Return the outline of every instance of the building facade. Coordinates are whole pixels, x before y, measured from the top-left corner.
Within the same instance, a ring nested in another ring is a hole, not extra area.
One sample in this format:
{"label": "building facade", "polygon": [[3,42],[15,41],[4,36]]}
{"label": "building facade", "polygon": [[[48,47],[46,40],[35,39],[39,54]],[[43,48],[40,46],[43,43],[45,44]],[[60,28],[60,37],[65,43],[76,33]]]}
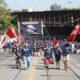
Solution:
{"label": "building facade", "polygon": [[51,5],[51,11],[56,11],[61,10],[61,5],[60,5],[55,4]]}
{"label": "building facade", "polygon": [[47,33],[45,29],[47,29],[47,31],[48,31],[50,35],[54,35],[67,36],[70,34],[73,28],[76,24],[80,23],[80,10],[60,10],[56,11],[44,11],[30,12],[13,12],[12,15],[16,15],[20,22],[28,22],[37,21],[41,22],[42,21],[45,26],[44,30],[44,34],[48,34]]}

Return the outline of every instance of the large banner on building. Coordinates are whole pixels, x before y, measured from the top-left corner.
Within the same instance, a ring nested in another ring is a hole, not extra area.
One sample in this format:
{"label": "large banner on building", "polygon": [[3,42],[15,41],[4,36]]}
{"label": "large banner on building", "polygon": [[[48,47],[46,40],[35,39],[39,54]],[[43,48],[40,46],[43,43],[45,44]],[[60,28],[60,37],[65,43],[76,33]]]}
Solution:
{"label": "large banner on building", "polygon": [[20,23],[20,33],[23,34],[43,34],[43,28],[41,23],[37,22],[24,22]]}

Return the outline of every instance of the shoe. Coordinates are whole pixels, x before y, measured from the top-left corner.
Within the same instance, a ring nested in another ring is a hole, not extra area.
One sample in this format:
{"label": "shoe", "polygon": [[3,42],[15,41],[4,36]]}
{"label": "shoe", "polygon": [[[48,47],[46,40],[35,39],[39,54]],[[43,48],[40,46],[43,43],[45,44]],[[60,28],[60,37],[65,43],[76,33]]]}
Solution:
{"label": "shoe", "polygon": [[56,68],[59,70],[60,70],[60,67]]}
{"label": "shoe", "polygon": [[23,70],[23,68],[21,67],[18,69]]}
{"label": "shoe", "polygon": [[49,66],[46,66],[46,69],[49,69]]}
{"label": "shoe", "polygon": [[19,70],[27,70],[27,68],[23,66],[19,68],[21,69]]}
{"label": "shoe", "polygon": [[27,68],[23,68],[23,70],[27,70]]}

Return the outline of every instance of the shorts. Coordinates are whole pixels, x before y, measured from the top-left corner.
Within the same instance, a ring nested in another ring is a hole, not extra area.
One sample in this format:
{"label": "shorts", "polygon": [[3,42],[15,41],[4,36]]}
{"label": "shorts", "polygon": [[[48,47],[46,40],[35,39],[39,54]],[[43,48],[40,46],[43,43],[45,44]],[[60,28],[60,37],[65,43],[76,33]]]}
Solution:
{"label": "shorts", "polygon": [[61,59],[61,55],[59,55],[55,54],[55,58],[56,62],[59,62]]}
{"label": "shorts", "polygon": [[63,59],[66,60],[70,60],[70,56],[69,53],[66,57],[65,55]]}

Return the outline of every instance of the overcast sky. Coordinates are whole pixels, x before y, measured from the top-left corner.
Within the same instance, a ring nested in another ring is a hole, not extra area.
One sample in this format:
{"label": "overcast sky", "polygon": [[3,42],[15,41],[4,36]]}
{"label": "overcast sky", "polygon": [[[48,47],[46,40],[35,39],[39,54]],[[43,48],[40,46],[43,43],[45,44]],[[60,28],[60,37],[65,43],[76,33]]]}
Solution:
{"label": "overcast sky", "polygon": [[[8,7],[12,9],[13,10],[19,10],[23,9],[32,8],[36,11],[40,11],[43,10],[41,11],[46,10],[50,10],[50,6],[53,4],[58,3],[56,4],[61,5],[62,9],[63,7],[70,8],[80,8],[80,0],[5,0],[6,4],[7,2]],[[70,2],[72,3],[69,3]]]}

